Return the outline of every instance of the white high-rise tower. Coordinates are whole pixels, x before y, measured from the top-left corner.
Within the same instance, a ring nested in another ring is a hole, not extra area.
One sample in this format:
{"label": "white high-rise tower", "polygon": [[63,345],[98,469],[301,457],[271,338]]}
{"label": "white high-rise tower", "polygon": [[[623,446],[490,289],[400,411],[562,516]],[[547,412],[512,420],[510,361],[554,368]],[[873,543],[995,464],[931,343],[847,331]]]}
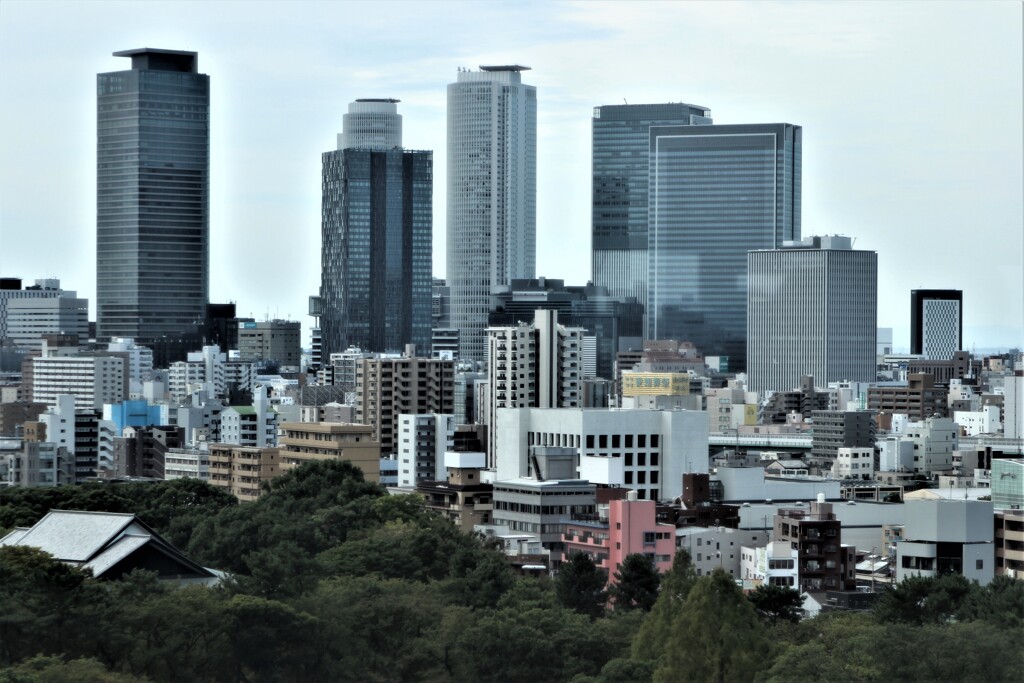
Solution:
{"label": "white high-rise tower", "polygon": [[511,284],[512,279],[535,277],[536,243],[536,88],[522,83],[521,72],[529,68],[510,64],[506,66],[481,66],[479,71],[459,70],[456,83],[448,84],[447,217],[447,282],[451,292],[451,326],[460,330],[459,358],[484,361],[489,302],[492,288]]}

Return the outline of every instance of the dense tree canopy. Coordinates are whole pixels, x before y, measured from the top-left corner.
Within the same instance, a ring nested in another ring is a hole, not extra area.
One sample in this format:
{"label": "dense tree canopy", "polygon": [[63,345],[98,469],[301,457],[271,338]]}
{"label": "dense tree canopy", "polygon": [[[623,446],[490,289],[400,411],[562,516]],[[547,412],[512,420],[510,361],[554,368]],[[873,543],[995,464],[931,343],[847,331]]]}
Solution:
{"label": "dense tree canopy", "polygon": [[635,553],[626,556],[614,575],[614,580],[611,585],[609,593],[616,610],[640,609],[644,611],[650,611],[657,600],[660,583],[660,577],[652,559],[646,555]]}
{"label": "dense tree canopy", "polygon": [[340,681],[570,681],[577,683],[707,680],[836,681],[907,680],[1016,681],[1024,665],[1024,583],[1000,576],[984,588],[958,577],[907,580],[884,594],[871,614],[829,613],[793,625],[794,595],[764,587],[745,596],[732,578],[721,572],[698,578],[686,552],[679,552],[670,571],[659,577],[630,560],[618,568],[614,609],[605,610],[607,576],[585,555],[570,556],[555,579],[516,576],[497,550],[425,510],[416,496],[390,497],[350,465],[327,462],[307,465],[277,479],[257,502],[241,505],[217,490],[194,480],[147,484],[94,485],[0,491],[0,526],[31,525],[52,508],[132,511],[205,565],[232,571],[234,576],[220,587],[177,587],[140,571],[118,581],[100,581],[31,547],[0,548],[0,683],[51,683]]}

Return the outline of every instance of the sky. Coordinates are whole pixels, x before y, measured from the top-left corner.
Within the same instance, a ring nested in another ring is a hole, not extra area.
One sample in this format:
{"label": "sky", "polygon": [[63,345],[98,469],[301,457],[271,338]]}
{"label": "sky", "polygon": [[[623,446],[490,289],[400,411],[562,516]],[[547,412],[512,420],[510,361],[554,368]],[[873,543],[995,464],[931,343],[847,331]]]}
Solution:
{"label": "sky", "polygon": [[717,124],[786,122],[803,126],[803,235],[845,234],[879,255],[879,327],[893,327],[895,348],[909,348],[910,289],[935,287],[964,290],[964,346],[980,350],[1024,345],[1024,156],[1022,152],[1022,5],[1017,2],[404,2],[380,0],[373,2],[65,2],[2,0],[0,15],[0,277],[53,278],[95,303],[96,73],[131,68],[115,51],[144,47],[197,51],[200,71],[211,76],[211,301],[236,301],[241,316],[299,319],[308,330],[307,297],[319,291],[321,153],[333,149],[349,102],[364,97],[398,97],[406,148],[434,150],[434,274],[445,275],[446,88],[461,67],[516,63],[533,67],[523,78],[538,90],[537,274],[581,285],[590,278],[590,118],[594,105],[680,101],[708,107]]}

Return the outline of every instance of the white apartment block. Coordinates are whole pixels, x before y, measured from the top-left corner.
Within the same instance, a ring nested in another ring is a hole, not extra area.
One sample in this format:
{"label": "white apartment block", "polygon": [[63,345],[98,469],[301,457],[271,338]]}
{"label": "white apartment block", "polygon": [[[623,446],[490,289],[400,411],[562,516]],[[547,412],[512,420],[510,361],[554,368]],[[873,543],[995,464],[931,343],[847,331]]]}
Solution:
{"label": "white apartment block", "polygon": [[798,549],[793,547],[792,542],[774,541],[762,547],[745,546],[741,548],[741,567],[740,578],[744,581],[750,581],[760,584],[796,588],[798,580]]}
{"label": "white apartment block", "polygon": [[1000,410],[997,405],[987,405],[976,411],[954,411],[953,420],[963,431],[966,436],[975,436],[983,434],[995,434],[1002,431],[1002,426],[999,420]]}
{"label": "white apartment block", "polygon": [[279,420],[279,414],[271,405],[267,395],[267,388],[259,385],[254,391],[253,406],[229,406],[220,413],[220,443],[261,448],[277,446],[277,431]]}
{"label": "white apartment block", "polygon": [[445,453],[453,449],[456,421],[452,414],[434,414],[401,414],[398,419],[397,453],[398,467],[398,485],[404,487],[413,487],[424,481],[446,481],[447,471],[445,465]]}
{"label": "white apartment block", "polygon": [[951,470],[953,466],[953,451],[958,449],[958,427],[952,418],[931,417],[921,422],[908,423],[904,436],[914,445],[913,466],[912,470],[916,473],[931,473]]}
{"label": "white apartment block", "polygon": [[726,388],[707,388],[704,393],[704,407],[709,416],[711,432],[724,433],[743,426],[757,424],[757,394],[746,390],[743,382],[738,380],[729,380]]}
{"label": "white apartment block", "polygon": [[594,483],[635,489],[640,499],[671,500],[682,494],[682,474],[708,472],[708,416],[704,411],[689,411],[558,408],[505,408],[496,410],[497,426],[500,437],[497,442],[495,481],[528,477],[533,447],[557,447],[576,450],[576,477]]}
{"label": "white apartment block", "polygon": [[873,479],[875,474],[874,457],[874,449],[869,447],[839,447],[836,457],[832,467],[833,476],[840,479],[853,479],[868,480]]}
{"label": "white apartment block", "polygon": [[172,401],[180,403],[185,401],[190,394],[199,390],[205,390],[210,396],[225,397],[230,386],[245,391],[251,390],[256,382],[256,366],[252,363],[234,360],[229,360],[226,353],[221,352],[219,346],[203,346],[202,351],[189,353],[186,361],[179,361],[172,364],[168,372],[168,390]]}
{"label": "white apartment block", "polygon": [[32,359],[33,373],[32,387],[34,400],[52,406],[57,405],[57,397],[62,394],[74,395],[76,408],[102,411],[105,403],[117,403],[127,399],[126,390],[125,364],[122,358],[107,356],[74,356],[37,357]]}
{"label": "white apartment block", "polygon": [[179,448],[177,449],[169,449],[165,455],[164,468],[164,479],[169,480],[183,478],[191,478],[209,481],[210,477],[210,460],[209,451],[205,448]]}
{"label": "white apartment block", "polygon": [[143,387],[143,383],[152,379],[153,369],[153,353],[150,348],[137,345],[132,338],[113,338],[108,344],[107,351],[125,354],[128,360],[129,392],[132,399],[141,398]]}
{"label": "white apartment block", "polygon": [[541,408],[578,407],[582,405],[583,353],[584,329],[559,325],[557,310],[536,310],[533,323],[510,327],[489,327],[487,354],[489,373],[484,421],[489,427],[489,451],[492,468],[497,439],[501,438],[496,419],[496,411],[505,408],[536,407]]}
{"label": "white apartment block", "polygon": [[1024,433],[1024,377],[1014,376],[1006,376],[1003,385],[1004,406],[1003,413],[1003,429],[1004,437],[1011,439],[1020,439]]}

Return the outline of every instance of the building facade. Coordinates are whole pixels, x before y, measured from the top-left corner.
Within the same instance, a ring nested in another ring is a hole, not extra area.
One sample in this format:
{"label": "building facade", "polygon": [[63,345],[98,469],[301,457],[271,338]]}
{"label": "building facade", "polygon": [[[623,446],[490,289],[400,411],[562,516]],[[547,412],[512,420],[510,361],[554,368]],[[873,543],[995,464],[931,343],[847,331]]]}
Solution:
{"label": "building facade", "polygon": [[451,327],[460,330],[459,359],[481,361],[485,359],[489,301],[493,287],[510,284],[512,279],[535,277],[536,243],[536,169],[537,111],[536,88],[522,82],[523,65],[482,66],[479,71],[459,70],[456,82],[448,85],[447,182],[447,284],[451,290]]}
{"label": "building facade", "polygon": [[373,437],[372,428],[367,425],[326,423],[282,423],[279,441],[280,467],[283,473],[310,461],[327,460],[339,460],[349,462],[362,470],[366,481],[379,482],[381,446]]}
{"label": "building facade", "polygon": [[360,99],[350,105],[344,120],[345,131],[339,135],[339,149],[323,153],[322,198],[322,267],[319,308],[322,358],[354,346],[373,352],[396,352],[411,343],[428,350],[431,338],[432,198],[433,176],[433,152],[408,150],[401,148],[401,116],[397,114],[397,100]]}
{"label": "building facade", "polygon": [[749,124],[651,127],[650,132],[647,329],[646,339],[685,339],[694,343],[705,355],[728,356],[730,371],[742,370],[746,360],[747,251],[780,248],[784,241],[800,240],[802,128],[789,124]]}
{"label": "building facade", "polygon": [[779,249],[751,251],[747,256],[747,333],[746,364],[749,389],[759,392],[789,390],[805,375],[813,375],[823,386],[838,381],[872,382],[876,376],[877,292],[877,255],[874,251],[854,250],[849,237],[827,236],[786,243]]}
{"label": "building facade", "polygon": [[952,358],[954,353],[963,349],[962,336],[962,290],[911,290],[911,353],[922,355],[927,359],[942,360]]}
{"label": "building facade", "polygon": [[131,337],[142,342],[164,338],[175,340],[200,335],[207,311],[209,270],[209,213],[210,113],[209,76],[198,72],[198,55],[194,52],[144,48],[113,53],[132,60],[132,69],[97,75],[97,334],[99,338]]}
{"label": "building facade", "polygon": [[906,513],[902,539],[896,545],[896,580],[901,581],[910,576],[936,577],[949,573],[960,574],[983,585],[991,582],[995,572],[995,560],[993,504],[987,501],[928,499],[909,500],[905,503]]}
{"label": "building facade", "polygon": [[528,476],[541,449],[552,448],[566,449],[571,453],[576,476],[594,483],[633,489],[641,500],[671,500],[681,494],[684,473],[708,473],[708,415],[700,411],[672,410],[610,410],[567,408],[511,408],[497,410],[497,426],[501,436],[496,445],[496,480]]}
{"label": "building facade", "polygon": [[400,416],[404,414],[454,414],[454,363],[450,360],[417,357],[412,353],[402,357],[363,359],[357,369],[356,388],[356,422],[370,426],[383,454],[389,456],[397,452]]}
{"label": "building facade", "polygon": [[435,414],[402,414],[398,419],[397,449],[398,469],[398,486],[413,487],[425,481],[443,481],[446,477],[445,453],[454,449],[455,419],[453,415]]}
{"label": "building facade", "polygon": [[240,322],[238,326],[238,342],[239,360],[245,362],[274,361],[284,368],[299,370],[301,357],[301,326],[299,322],[280,320],[257,322]]}
{"label": "building facade", "polygon": [[842,545],[842,525],[833,512],[831,503],[820,500],[811,504],[809,509],[782,509],[774,516],[773,541],[787,543],[797,550],[797,588],[803,592],[834,590],[852,590],[856,589],[855,564],[847,546]]}
{"label": "building facade", "polygon": [[592,122],[592,278],[595,285],[606,287],[613,297],[634,297],[642,305],[647,300],[649,151],[651,126],[711,125],[710,111],[704,107],[681,103],[605,105],[594,108]]}

